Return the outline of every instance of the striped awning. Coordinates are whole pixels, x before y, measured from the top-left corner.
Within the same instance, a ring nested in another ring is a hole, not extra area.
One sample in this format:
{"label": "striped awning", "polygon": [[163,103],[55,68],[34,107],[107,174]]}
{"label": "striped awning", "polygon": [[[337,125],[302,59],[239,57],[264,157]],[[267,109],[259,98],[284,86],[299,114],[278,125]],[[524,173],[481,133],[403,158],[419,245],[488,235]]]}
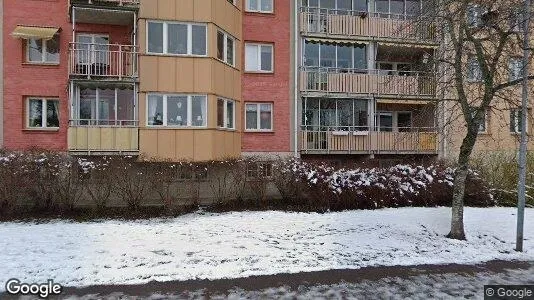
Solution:
{"label": "striped awning", "polygon": [[435,49],[439,48],[439,45],[431,44],[426,44],[406,43],[402,43],[388,42],[384,42],[380,41],[379,40],[378,45],[385,46],[393,46],[403,48],[416,48],[431,49]]}
{"label": "striped awning", "polygon": [[313,38],[306,38],[306,42],[307,41],[315,43],[332,44],[369,44],[369,41],[356,40],[352,39],[331,39]]}
{"label": "striped awning", "polygon": [[432,103],[432,101],[426,100],[413,100],[395,99],[376,99],[377,103],[386,104],[401,104],[420,105],[424,105]]}
{"label": "striped awning", "polygon": [[11,34],[13,37],[23,39],[40,39],[49,40],[53,38],[55,34],[59,31],[59,28],[53,27],[26,26],[22,25],[17,25],[15,29]]}

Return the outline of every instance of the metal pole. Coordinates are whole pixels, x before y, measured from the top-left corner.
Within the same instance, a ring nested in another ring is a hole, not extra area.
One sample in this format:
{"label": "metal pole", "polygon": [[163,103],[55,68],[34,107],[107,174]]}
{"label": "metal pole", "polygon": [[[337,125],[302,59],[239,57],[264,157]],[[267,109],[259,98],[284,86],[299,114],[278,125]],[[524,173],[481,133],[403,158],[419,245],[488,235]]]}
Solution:
{"label": "metal pole", "polygon": [[525,5],[523,17],[524,19],[523,27],[524,33],[523,50],[522,91],[521,124],[521,138],[519,156],[519,172],[518,195],[518,202],[517,206],[518,210],[517,217],[517,228],[516,251],[523,251],[523,241],[524,219],[525,210],[526,184],[527,137],[526,128],[528,108],[527,109],[529,97],[528,93],[529,57],[530,19],[530,10],[531,0],[525,0]]}

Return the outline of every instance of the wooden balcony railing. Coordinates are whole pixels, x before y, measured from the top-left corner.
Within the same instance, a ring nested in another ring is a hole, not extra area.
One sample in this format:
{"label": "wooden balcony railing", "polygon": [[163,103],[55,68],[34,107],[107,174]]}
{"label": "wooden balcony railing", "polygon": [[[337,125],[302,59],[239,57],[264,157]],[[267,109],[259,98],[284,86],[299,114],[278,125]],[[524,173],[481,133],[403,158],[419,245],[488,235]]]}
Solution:
{"label": "wooden balcony railing", "polygon": [[333,68],[302,68],[300,76],[300,91],[305,92],[336,93],[363,94],[372,94],[384,96],[413,97],[420,97],[431,98],[435,97],[436,91],[436,81],[434,76],[429,73],[413,72],[404,72],[377,70],[364,70]]}
{"label": "wooden balcony railing", "polygon": [[139,152],[138,121],[134,120],[71,120],[68,130],[68,148],[70,152],[85,154],[135,154]]}
{"label": "wooden balcony railing", "polygon": [[132,45],[102,44],[70,43],[69,48],[69,76],[85,76],[89,78],[94,77],[114,77],[120,80],[127,78],[136,78],[138,75],[137,65],[138,67],[138,56],[137,47]]}
{"label": "wooden balcony railing", "polygon": [[326,154],[330,153],[339,154],[436,154],[438,150],[438,135],[435,128],[382,128],[383,131],[369,131],[364,128],[343,127],[303,126],[300,133],[300,149],[303,153]]}
{"label": "wooden balcony railing", "polygon": [[437,34],[435,22],[428,20],[424,20],[422,17],[412,16],[387,14],[356,11],[325,9],[314,8],[308,7],[301,7],[300,18],[300,29],[303,34],[319,34],[337,36],[380,38],[428,43],[436,43],[437,39]]}

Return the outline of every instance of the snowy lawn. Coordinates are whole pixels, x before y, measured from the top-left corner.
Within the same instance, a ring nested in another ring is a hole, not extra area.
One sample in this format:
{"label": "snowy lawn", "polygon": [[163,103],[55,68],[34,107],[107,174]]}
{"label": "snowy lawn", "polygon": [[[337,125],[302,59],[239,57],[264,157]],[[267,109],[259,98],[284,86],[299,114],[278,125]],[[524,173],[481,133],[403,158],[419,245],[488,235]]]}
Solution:
{"label": "snowy lawn", "polygon": [[377,266],[460,263],[467,264],[497,259],[508,260],[534,260],[534,209],[527,209],[525,253],[513,252],[515,240],[515,208],[467,208],[465,217],[468,242],[445,239],[450,220],[450,208],[405,208],[370,211],[356,211],[322,214],[271,212],[248,212],[217,214],[196,213],[177,218],[127,222],[121,221],[109,221],[82,223],[55,221],[43,224],[27,223],[0,223],[0,290],[4,289],[3,283],[10,278],[17,278],[25,282],[45,282],[49,277],[66,286],[81,286],[101,284],[131,284],[152,281],[231,278],[282,273]]}

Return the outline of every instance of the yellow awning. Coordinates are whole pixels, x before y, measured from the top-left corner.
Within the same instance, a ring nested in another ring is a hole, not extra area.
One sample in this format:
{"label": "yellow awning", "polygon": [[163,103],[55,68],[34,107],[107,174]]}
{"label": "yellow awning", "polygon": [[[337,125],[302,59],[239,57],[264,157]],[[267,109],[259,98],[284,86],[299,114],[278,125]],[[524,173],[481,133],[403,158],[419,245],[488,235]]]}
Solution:
{"label": "yellow awning", "polygon": [[53,38],[55,34],[59,31],[59,28],[51,27],[46,27],[28,26],[18,25],[15,29],[11,34],[13,37],[23,39],[40,39],[49,40]]}

